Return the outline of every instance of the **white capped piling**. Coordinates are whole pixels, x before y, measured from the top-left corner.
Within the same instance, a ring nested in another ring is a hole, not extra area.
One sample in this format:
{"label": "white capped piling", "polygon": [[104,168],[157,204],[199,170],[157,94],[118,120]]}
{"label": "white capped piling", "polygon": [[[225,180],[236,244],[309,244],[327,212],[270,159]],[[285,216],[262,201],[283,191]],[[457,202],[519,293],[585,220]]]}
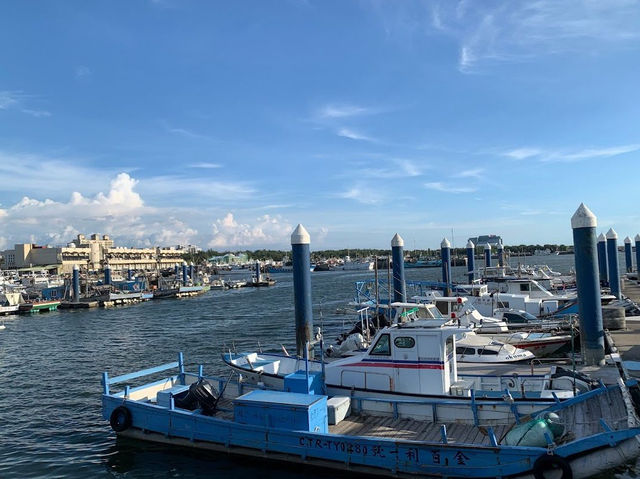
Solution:
{"label": "white capped piling", "polygon": [[489,243],[485,244],[484,251],[485,267],[491,267],[491,246]]}
{"label": "white capped piling", "polygon": [[192,282],[195,282],[195,266],[193,262],[191,262],[189,266],[189,277],[190,277]]}
{"label": "white capped piling", "polygon": [[442,281],[444,283],[443,290],[443,296],[451,296],[451,245],[447,238],[444,238],[441,243]]}
{"label": "white capped piling", "polygon": [[72,273],[72,288],[73,302],[78,302],[80,294],[80,287],[79,268],[77,264],[74,263]]}
{"label": "white capped piling", "polygon": [[497,250],[498,262],[498,266],[503,267],[504,265],[504,247],[501,241],[498,243]]}
{"label": "white capped piling", "polygon": [[258,261],[255,262],[255,267],[256,283],[259,283],[261,280],[261,271],[260,262]]}
{"label": "white capped piling", "polygon": [[630,273],[633,271],[632,250],[632,239],[628,236],[627,236],[624,241],[625,249],[625,259],[626,273]]}
{"label": "white capped piling", "polygon": [[608,271],[607,262],[606,241],[606,236],[602,233],[598,236],[597,243],[597,253],[599,273],[599,279],[602,285],[608,285]]}
{"label": "white capped piling", "polygon": [[185,286],[188,284],[187,278],[188,278],[187,268],[187,264],[185,260],[182,265],[182,281]]}
{"label": "white capped piling", "polygon": [[105,263],[104,268],[104,284],[107,285],[111,285],[111,269],[109,263]]}
{"label": "white capped piling", "polygon": [[600,289],[598,277],[597,252],[595,231],[597,224],[596,216],[582,203],[571,218],[571,224],[573,232],[576,277],[578,300],[579,318],[583,356],[587,365],[604,365],[604,337]]}
{"label": "white capped piling", "polygon": [[393,281],[393,302],[406,302],[406,290],[404,266],[404,255],[403,250],[404,242],[397,232],[392,239],[391,244],[392,249]]}
{"label": "white capped piling", "polygon": [[466,246],[467,263],[468,275],[469,283],[473,283],[474,279],[475,263],[475,246],[473,242],[469,240]]}
{"label": "white capped piling", "polygon": [[174,273],[176,280],[178,279],[179,271],[179,266],[176,262],[174,265]]}
{"label": "white capped piling", "polygon": [[618,235],[611,227],[606,236],[608,267],[609,284],[611,292],[616,298],[621,299],[619,268],[618,263],[618,256],[617,243]]}
{"label": "white capped piling", "polygon": [[640,234],[637,234],[634,239],[635,240],[636,256],[636,271],[638,279],[638,282],[640,282]]}
{"label": "white capped piling", "polygon": [[[310,257],[310,236],[304,227],[299,223],[291,236],[294,292],[295,321],[296,329],[296,339],[297,357],[306,357],[307,345],[312,341],[313,331],[313,318],[311,288]],[[313,352],[311,349],[309,356],[313,357]]]}

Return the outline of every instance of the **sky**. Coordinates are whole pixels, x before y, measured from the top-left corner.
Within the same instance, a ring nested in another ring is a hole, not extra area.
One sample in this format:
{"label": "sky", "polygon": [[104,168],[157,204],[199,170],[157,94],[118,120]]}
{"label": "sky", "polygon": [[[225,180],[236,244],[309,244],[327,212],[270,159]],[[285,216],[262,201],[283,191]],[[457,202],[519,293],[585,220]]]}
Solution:
{"label": "sky", "polygon": [[506,244],[572,243],[570,218],[582,201],[598,216],[598,234],[613,227],[622,238],[640,233],[640,2],[631,0],[433,1],[262,0],[248,1],[135,0],[107,1],[0,2],[0,250],[22,242],[61,245],[80,234],[110,234],[119,246],[194,244],[223,251],[265,248],[288,250],[294,225],[302,223],[311,235],[311,249],[388,247],[395,232],[405,239],[405,249],[437,248],[444,236],[461,248],[470,236],[500,234]]}

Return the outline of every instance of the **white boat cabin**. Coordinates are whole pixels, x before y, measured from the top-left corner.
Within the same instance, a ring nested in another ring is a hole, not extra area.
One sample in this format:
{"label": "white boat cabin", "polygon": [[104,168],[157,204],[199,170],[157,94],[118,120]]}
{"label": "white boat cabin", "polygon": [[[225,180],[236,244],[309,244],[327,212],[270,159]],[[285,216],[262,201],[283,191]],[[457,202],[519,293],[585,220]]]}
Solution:
{"label": "white boat cabin", "polygon": [[[352,388],[402,393],[436,395],[449,394],[458,381],[455,351],[455,337],[469,331],[469,329],[445,325],[447,319],[408,319],[410,320],[383,329],[378,333],[367,351],[326,365],[326,383]],[[410,315],[426,309],[412,304]]]}

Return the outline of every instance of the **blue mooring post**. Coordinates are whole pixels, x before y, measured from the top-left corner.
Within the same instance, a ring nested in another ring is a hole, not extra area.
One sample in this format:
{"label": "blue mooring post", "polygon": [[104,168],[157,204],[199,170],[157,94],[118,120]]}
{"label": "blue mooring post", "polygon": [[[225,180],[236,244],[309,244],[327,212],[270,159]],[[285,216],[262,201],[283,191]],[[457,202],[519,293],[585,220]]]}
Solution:
{"label": "blue mooring post", "polygon": [[182,277],[183,285],[187,286],[187,276],[188,278],[187,271],[187,263],[185,262],[183,262],[182,267]]}
{"label": "blue mooring post", "polygon": [[195,266],[193,262],[191,262],[189,268],[189,275],[191,279],[192,283],[195,283]]}
{"label": "blue mooring post", "polygon": [[255,265],[256,283],[259,283],[261,280],[261,271],[260,262],[258,261],[256,261]]}
{"label": "blue mooring post", "polygon": [[177,263],[175,264],[174,265],[174,273],[176,280],[177,280],[179,272],[179,267]]}
{"label": "blue mooring post", "polygon": [[[313,333],[313,320],[311,286],[310,257],[310,236],[304,227],[299,223],[291,236],[294,289],[295,322],[296,326],[296,344],[298,357],[305,357],[305,352],[307,344],[311,342]],[[311,358],[313,358],[313,351],[309,351]]]}
{"label": "blue mooring post", "polygon": [[447,238],[444,238],[441,243],[442,281],[444,283],[443,290],[443,296],[451,296],[451,245]]}
{"label": "blue mooring post", "polygon": [[638,277],[637,279],[639,283],[640,281],[640,234],[637,234],[634,239],[635,239],[636,257],[636,272]]}
{"label": "blue mooring post", "polygon": [[133,279],[133,272],[131,268],[129,267],[128,266],[127,273],[127,280],[130,281]]}
{"label": "blue mooring post", "polygon": [[571,224],[573,231],[575,258],[575,264],[582,351],[587,365],[604,365],[604,337],[601,302],[600,287],[598,273],[597,252],[595,231],[597,224],[596,216],[582,203],[571,219]]}
{"label": "blue mooring post", "polygon": [[498,266],[503,267],[504,267],[504,247],[502,243],[503,242],[499,242],[497,247],[498,265]]}
{"label": "blue mooring post", "polygon": [[467,262],[468,276],[470,285],[474,281],[475,261],[475,246],[473,242],[469,240],[466,246]]}
{"label": "blue mooring post", "polygon": [[406,302],[406,289],[404,267],[404,257],[403,250],[404,242],[397,232],[392,239],[391,243],[392,251],[393,279],[393,302]]}
{"label": "blue mooring post", "polygon": [[630,273],[633,271],[632,248],[632,239],[628,236],[627,236],[624,241],[625,247],[625,259],[626,273]]}
{"label": "blue mooring post", "polygon": [[105,263],[104,268],[104,284],[106,285],[110,285],[111,283],[111,269],[109,264],[107,263]]}
{"label": "blue mooring post", "polygon": [[598,237],[597,242],[597,252],[599,273],[599,277],[600,283],[604,285],[608,285],[608,273],[607,260],[606,243],[606,239],[605,235],[601,233]]}
{"label": "blue mooring post", "polygon": [[606,236],[607,254],[609,277],[609,284],[611,292],[617,299],[621,299],[621,293],[618,259],[617,241],[618,237],[617,233],[611,227]]}
{"label": "blue mooring post", "polygon": [[80,287],[79,268],[77,264],[74,264],[72,272],[72,286],[73,302],[78,302],[80,293]]}
{"label": "blue mooring post", "polygon": [[484,248],[485,267],[491,267],[491,244],[487,243]]}

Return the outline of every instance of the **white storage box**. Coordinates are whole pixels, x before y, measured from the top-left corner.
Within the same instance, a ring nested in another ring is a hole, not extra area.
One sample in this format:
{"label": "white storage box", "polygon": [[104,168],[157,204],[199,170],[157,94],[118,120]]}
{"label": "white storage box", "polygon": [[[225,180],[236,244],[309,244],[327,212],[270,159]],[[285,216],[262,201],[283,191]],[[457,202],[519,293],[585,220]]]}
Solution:
{"label": "white storage box", "polygon": [[328,420],[329,425],[333,425],[337,424],[350,414],[350,397],[344,397],[336,396],[330,398],[327,400]]}

